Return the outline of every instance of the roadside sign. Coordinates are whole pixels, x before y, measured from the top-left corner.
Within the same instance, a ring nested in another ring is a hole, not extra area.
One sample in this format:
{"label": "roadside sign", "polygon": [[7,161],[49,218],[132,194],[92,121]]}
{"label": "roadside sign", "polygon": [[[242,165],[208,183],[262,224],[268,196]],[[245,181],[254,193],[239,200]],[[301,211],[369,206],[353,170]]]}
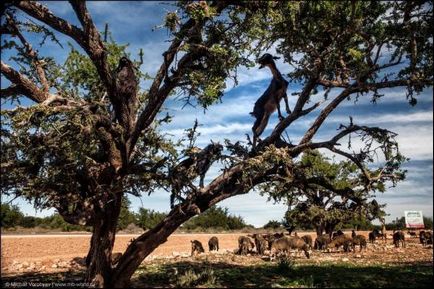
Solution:
{"label": "roadside sign", "polygon": [[406,228],[418,229],[422,229],[424,228],[424,224],[423,220],[422,211],[406,211],[404,212],[405,218],[405,222]]}

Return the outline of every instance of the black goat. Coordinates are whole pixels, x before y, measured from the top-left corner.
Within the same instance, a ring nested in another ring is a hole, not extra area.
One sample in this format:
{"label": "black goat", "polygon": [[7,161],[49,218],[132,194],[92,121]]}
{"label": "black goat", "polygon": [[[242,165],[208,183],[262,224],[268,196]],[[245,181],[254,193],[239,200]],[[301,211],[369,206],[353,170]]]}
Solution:
{"label": "black goat", "polygon": [[117,94],[113,101],[114,101],[114,109],[115,117],[118,121],[124,128],[128,134],[131,133],[135,120],[135,114],[138,107],[137,90],[138,82],[137,78],[135,74],[135,68],[133,63],[126,57],[122,57],[119,61],[118,67],[116,69],[114,74],[115,78],[115,83],[117,91]]}
{"label": "black goat", "polygon": [[223,145],[216,143],[211,143],[202,150],[191,153],[189,158],[186,159],[181,162],[170,171],[170,177],[172,184],[171,206],[174,207],[176,198],[183,200],[181,197],[182,189],[186,186],[193,190],[194,190],[194,186],[190,183],[198,176],[200,177],[199,184],[200,188],[203,188],[205,175],[214,161],[218,160],[223,149]]}
{"label": "black goat", "polygon": [[275,64],[274,59],[278,59],[278,57],[274,57],[270,54],[267,53],[260,57],[258,61],[260,65],[260,69],[266,66],[269,67],[273,75],[271,82],[267,89],[255,103],[253,111],[251,113],[256,119],[256,120],[252,128],[253,134],[253,147],[255,147],[257,140],[267,126],[270,115],[277,109],[278,111],[279,119],[283,119],[280,109],[280,102],[283,97],[285,101],[286,110],[289,115],[290,111],[286,91],[287,90],[288,82],[282,76]]}
{"label": "black goat", "polygon": [[397,249],[400,245],[401,242],[402,247],[406,248],[405,241],[405,236],[403,232],[398,230],[399,231],[394,232],[393,235],[393,243]]}

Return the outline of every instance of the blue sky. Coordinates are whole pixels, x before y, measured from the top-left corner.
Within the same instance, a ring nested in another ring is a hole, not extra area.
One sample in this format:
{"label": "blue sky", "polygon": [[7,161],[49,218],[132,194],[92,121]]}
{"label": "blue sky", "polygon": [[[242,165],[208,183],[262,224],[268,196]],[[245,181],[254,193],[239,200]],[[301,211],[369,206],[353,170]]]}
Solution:
{"label": "blue sky", "polygon": [[[418,98],[418,105],[411,108],[405,97],[405,90],[401,88],[382,90],[385,95],[377,104],[370,103],[368,97],[362,97],[354,104],[354,99],[345,103],[330,115],[328,120],[317,134],[315,141],[326,140],[333,136],[340,123],[348,123],[348,116],[353,116],[354,122],[358,124],[379,126],[398,133],[398,140],[402,153],[412,160],[404,166],[409,170],[407,179],[396,187],[377,196],[378,201],[387,203],[386,211],[390,214],[389,221],[403,215],[403,210],[422,210],[424,215],[433,216],[433,101],[432,89],[425,90]],[[163,131],[177,138],[197,119],[201,125],[197,145],[201,147],[213,140],[222,142],[226,139],[246,141],[245,133],[250,133],[254,118],[249,115],[256,100],[266,88],[271,78],[270,72],[266,69],[260,70],[256,67],[251,69],[241,68],[238,74],[239,84],[236,88],[229,82],[221,103],[212,106],[204,113],[203,109],[187,106],[183,109],[183,102],[170,98],[165,104],[163,113],[168,112],[174,116],[172,123],[163,127]],[[140,48],[144,49],[144,64],[141,69],[152,75],[156,72],[162,60],[162,52],[168,47],[170,36],[165,29],[153,29],[161,24],[165,13],[175,9],[170,3],[152,2],[126,2],[89,2],[88,7],[98,28],[103,31],[104,23],[108,22],[113,39],[121,44],[129,44],[128,50],[133,58],[137,56]],[[253,191],[245,195],[239,196],[223,201],[219,205],[228,207],[231,213],[242,216],[247,222],[256,226],[261,226],[271,219],[281,220],[287,207],[283,204],[275,204],[267,202],[267,198]],[[157,191],[149,196],[145,194],[142,198],[130,197],[134,211],[142,206],[160,211],[169,211],[169,195],[163,191]],[[61,63],[65,60],[68,50],[66,43],[71,40],[66,37],[59,37],[65,49],[61,50],[57,45],[49,42],[43,47],[38,47],[40,54],[53,56]],[[288,128],[287,132],[293,142],[297,142],[305,131],[313,121],[316,112],[301,119]],[[67,2],[46,2],[47,6],[58,15],[78,26],[80,25]],[[15,200],[26,214],[42,216],[51,214],[54,210],[37,211],[30,205],[21,200]],[[291,108],[297,99],[290,93],[301,90],[299,86],[290,85],[288,93]],[[277,112],[271,119],[263,136],[267,136],[277,122]],[[217,164],[210,171],[206,179],[207,182],[217,175],[221,166]],[[290,72],[290,67],[279,59],[277,65],[283,74]],[[1,60],[8,62],[9,55],[5,53]],[[8,83],[2,77],[2,88]],[[28,40],[36,40],[30,34]]]}

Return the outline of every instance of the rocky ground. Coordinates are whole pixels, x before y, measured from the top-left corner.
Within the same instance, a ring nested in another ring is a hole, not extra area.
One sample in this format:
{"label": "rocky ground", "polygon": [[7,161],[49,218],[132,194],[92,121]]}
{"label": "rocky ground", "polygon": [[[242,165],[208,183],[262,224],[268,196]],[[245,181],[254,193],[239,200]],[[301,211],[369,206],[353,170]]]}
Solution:
{"label": "rocky ground", "polygon": [[[84,269],[84,261],[89,245],[89,236],[2,236],[1,243],[1,261],[2,277],[9,276],[17,276],[30,273],[46,273],[79,272]],[[170,237],[166,243],[161,246],[145,259],[143,265],[182,261],[195,262],[221,262],[246,265],[258,264],[264,262],[269,262],[269,258],[265,256],[238,256],[233,253],[237,246],[237,239],[241,234],[178,234]],[[350,264],[374,265],[419,264],[432,264],[433,260],[432,246],[422,247],[418,239],[407,236],[407,248],[395,248],[390,237],[386,243],[378,239],[375,244],[368,244],[367,250],[348,253],[331,251],[314,251],[310,259],[306,259],[303,254],[292,253],[296,262],[300,264],[313,264],[346,262]],[[205,248],[206,253],[190,258],[190,242],[193,238],[201,241]],[[130,241],[134,236],[125,235],[117,237],[114,252],[123,252]],[[209,238],[214,235],[219,238],[220,246],[220,251],[216,253],[209,253],[206,245]],[[298,234],[302,236],[303,232]]]}

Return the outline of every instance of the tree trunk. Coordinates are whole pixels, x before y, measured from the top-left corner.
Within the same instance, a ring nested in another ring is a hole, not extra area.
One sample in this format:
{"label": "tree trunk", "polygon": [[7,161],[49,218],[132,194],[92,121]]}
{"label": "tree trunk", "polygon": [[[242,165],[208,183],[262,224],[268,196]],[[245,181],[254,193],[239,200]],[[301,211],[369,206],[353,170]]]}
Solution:
{"label": "tree trunk", "polygon": [[317,236],[319,236],[323,234],[324,230],[323,226],[319,225],[320,226],[316,226],[316,232]]}
{"label": "tree trunk", "polygon": [[332,223],[328,223],[328,225],[327,223],[325,227],[326,235],[327,233],[330,237],[331,238],[333,234],[334,228],[335,230],[336,225]]}
{"label": "tree trunk", "polygon": [[[167,238],[182,224],[198,213],[194,209],[187,206],[182,206],[182,209],[178,210],[174,210],[158,225],[133,241],[122,256],[117,266],[113,271],[112,276],[112,281],[109,287],[116,288],[128,288],[130,284],[130,279],[143,260],[158,247],[158,246],[167,241]],[[204,211],[208,206],[200,210]]]}
{"label": "tree trunk", "polygon": [[86,259],[87,270],[85,278],[86,282],[97,288],[105,288],[110,286],[112,273],[112,267],[111,263],[112,259],[112,254],[115,238],[116,229],[122,201],[122,194],[117,194],[114,200],[106,203],[104,207],[97,212],[93,226],[93,230],[89,252]]}
{"label": "tree trunk", "polygon": [[111,274],[111,283],[109,287],[118,288],[125,288],[129,287],[131,277],[144,259],[150,254],[160,245],[167,241],[167,239],[180,225],[184,223],[192,217],[205,211],[212,206],[223,200],[236,195],[247,193],[256,185],[266,180],[268,175],[277,171],[278,166],[265,171],[260,175],[248,182],[239,183],[238,181],[243,171],[243,166],[239,165],[232,168],[226,172],[224,177],[219,177],[207,186],[207,191],[201,193],[193,199],[175,207],[162,222],[133,241],[122,256]]}

